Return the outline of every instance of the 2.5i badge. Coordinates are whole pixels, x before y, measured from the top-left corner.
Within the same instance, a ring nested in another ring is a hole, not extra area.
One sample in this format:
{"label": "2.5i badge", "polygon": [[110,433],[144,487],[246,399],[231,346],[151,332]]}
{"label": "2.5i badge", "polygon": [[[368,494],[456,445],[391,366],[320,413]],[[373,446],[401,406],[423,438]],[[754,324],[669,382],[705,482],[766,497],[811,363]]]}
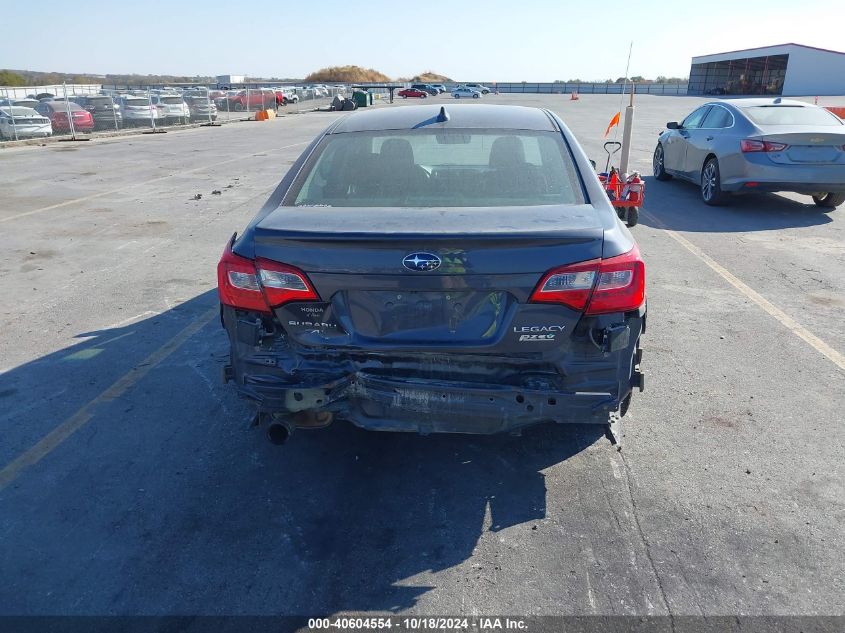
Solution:
{"label": "2.5i badge", "polygon": [[542,341],[551,341],[555,339],[556,334],[564,331],[565,326],[557,325],[550,325],[546,326],[514,326],[513,331],[519,335],[519,342]]}

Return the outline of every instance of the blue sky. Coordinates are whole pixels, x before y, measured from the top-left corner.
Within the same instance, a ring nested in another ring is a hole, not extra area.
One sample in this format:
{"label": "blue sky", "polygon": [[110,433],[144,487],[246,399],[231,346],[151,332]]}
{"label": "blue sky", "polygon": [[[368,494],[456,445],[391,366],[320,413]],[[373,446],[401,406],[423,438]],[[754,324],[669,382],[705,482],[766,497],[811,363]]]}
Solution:
{"label": "blue sky", "polygon": [[294,3],[275,0],[211,0],[77,1],[65,12],[57,0],[42,2],[4,2],[0,27],[0,67],[63,72],[169,74],[188,75],[245,74],[253,76],[301,77],[323,66],[353,64],[375,68],[394,78],[431,70],[465,81],[548,81],[573,78],[602,80],[623,75],[629,43],[634,40],[631,74],[652,77],[659,75],[687,76],[691,56],[773,44],[793,42],[837,50],[845,48],[841,28],[832,26],[844,15],[839,0],[767,0],[688,2],[632,2],[630,11],[620,7],[612,13],[605,7],[624,3],[558,2],[547,0],[486,0],[482,1],[404,0],[298,0]]}

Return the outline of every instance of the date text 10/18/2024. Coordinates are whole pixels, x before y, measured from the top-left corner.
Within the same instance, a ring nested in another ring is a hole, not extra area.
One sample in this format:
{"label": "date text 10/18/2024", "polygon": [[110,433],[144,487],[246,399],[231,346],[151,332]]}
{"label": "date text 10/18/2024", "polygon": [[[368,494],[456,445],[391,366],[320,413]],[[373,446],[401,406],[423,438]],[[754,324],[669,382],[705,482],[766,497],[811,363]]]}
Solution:
{"label": "date text 10/18/2024", "polygon": [[518,618],[496,617],[451,618],[447,617],[397,617],[353,617],[313,618],[308,620],[308,629],[313,631],[320,630],[346,631],[361,630],[386,630],[397,629],[397,633],[404,631],[450,631],[477,631],[481,632],[505,630],[522,631],[528,628],[526,621]]}

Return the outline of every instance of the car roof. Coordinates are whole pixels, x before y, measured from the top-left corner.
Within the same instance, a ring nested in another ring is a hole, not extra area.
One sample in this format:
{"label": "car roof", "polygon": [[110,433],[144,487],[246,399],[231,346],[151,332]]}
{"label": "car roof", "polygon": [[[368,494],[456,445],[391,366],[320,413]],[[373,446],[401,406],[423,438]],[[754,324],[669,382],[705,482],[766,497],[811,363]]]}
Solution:
{"label": "car roof", "polygon": [[14,116],[35,116],[42,117],[38,112],[31,108],[22,106],[2,106],[1,108],[4,112],[8,114],[10,113]]}
{"label": "car roof", "polygon": [[726,99],[717,101],[713,103],[721,103],[730,105],[740,109],[749,107],[762,106],[770,106],[777,105],[790,106],[813,107],[813,105],[802,101],[778,98],[750,98],[746,99],[736,98],[734,99]]}
{"label": "car roof", "polygon": [[28,108],[24,106],[7,106],[3,108],[7,113],[11,110],[12,114],[15,116],[35,116],[40,117],[41,115],[32,108]]}
{"label": "car roof", "polygon": [[67,101],[58,99],[56,100],[42,101],[41,104],[45,104],[55,110],[65,110],[69,108],[71,110],[81,110],[82,108],[80,105],[69,99]]}
{"label": "car roof", "polygon": [[479,104],[455,104],[449,107],[438,105],[428,105],[408,106],[355,112],[342,119],[329,133],[334,133],[410,129],[433,123],[443,106],[448,116],[448,121],[437,123],[439,128],[482,128],[557,131],[556,126],[546,111],[535,107]]}

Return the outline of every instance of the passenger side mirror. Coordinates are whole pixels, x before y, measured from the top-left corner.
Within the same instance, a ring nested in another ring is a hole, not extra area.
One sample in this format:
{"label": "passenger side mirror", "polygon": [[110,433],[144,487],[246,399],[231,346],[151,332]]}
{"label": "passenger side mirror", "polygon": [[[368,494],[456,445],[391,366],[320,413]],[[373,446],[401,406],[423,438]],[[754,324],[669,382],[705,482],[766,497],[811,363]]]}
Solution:
{"label": "passenger side mirror", "polygon": [[666,127],[673,130],[676,129],[681,129],[682,126],[677,122],[676,121],[672,121],[667,123]]}

